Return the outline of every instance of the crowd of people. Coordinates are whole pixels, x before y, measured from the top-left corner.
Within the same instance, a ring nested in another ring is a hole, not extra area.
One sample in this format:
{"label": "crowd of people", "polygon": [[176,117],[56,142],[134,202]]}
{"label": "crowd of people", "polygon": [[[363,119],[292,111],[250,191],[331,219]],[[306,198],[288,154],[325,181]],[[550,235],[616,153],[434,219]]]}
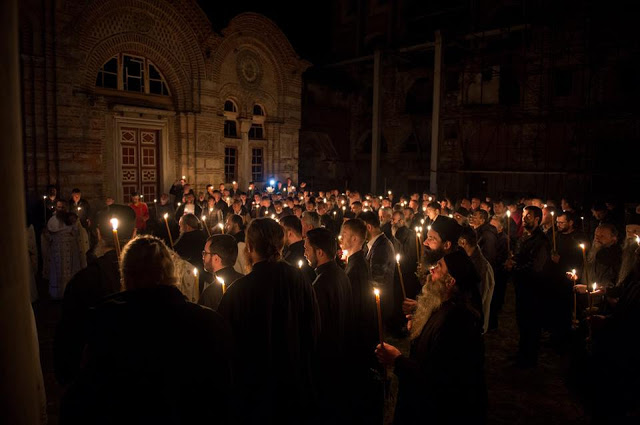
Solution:
{"label": "crowd of people", "polygon": [[[593,409],[593,418],[604,423],[637,415],[638,379],[640,288],[640,209],[623,209],[612,203],[596,203],[581,212],[567,197],[558,203],[529,196],[518,199],[464,198],[454,200],[423,192],[407,195],[311,190],[302,182],[297,189],[290,179],[260,190],[252,183],[246,192],[221,184],[198,193],[182,178],[157,199],[147,200],[133,192],[129,205],[116,204],[111,197],[95,213],[77,188],[68,202],[58,199],[56,188],[51,185],[43,202],[40,232],[43,272],[52,298],[62,300],[62,314],[54,344],[55,377],[66,389],[61,408],[61,423],[206,423],[375,424],[383,421],[389,371],[399,377],[393,424],[485,422],[488,403],[484,372],[484,335],[497,329],[507,286],[514,284],[519,341],[513,367],[536,368],[542,332],[549,332],[552,346],[560,352],[572,349],[571,342],[579,338],[589,356],[594,384],[607,389]],[[409,339],[410,351],[403,353],[387,340]]]}

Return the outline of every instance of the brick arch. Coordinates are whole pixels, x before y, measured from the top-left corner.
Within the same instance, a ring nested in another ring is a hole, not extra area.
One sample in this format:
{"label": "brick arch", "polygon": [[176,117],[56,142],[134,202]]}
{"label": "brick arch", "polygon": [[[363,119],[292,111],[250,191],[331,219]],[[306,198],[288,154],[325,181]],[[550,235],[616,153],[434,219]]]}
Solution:
{"label": "brick arch", "polygon": [[[190,100],[183,104],[188,108],[199,103],[200,82],[206,78],[206,67],[201,45],[211,36],[212,30],[209,21],[194,0],[96,0],[88,4],[80,14],[82,18],[77,26],[70,28],[71,35],[80,51],[86,54],[87,65],[99,46],[117,39],[120,43],[139,43],[142,39],[147,47],[163,55],[166,62],[170,62],[170,67],[164,66],[163,72],[173,69],[180,77],[187,76],[179,85],[194,84],[191,95],[187,96]],[[91,72],[91,67],[87,66],[86,72]],[[160,58],[156,57],[153,62],[159,62]],[[144,25],[136,25],[141,21]]]}
{"label": "brick arch", "polygon": [[224,102],[228,99],[234,100],[237,104],[239,113],[246,111],[250,114],[254,103],[259,103],[265,110],[267,118],[271,116],[276,116],[279,106],[278,99],[268,92],[263,90],[254,90],[248,91],[239,84],[233,83],[228,83],[223,85],[218,93],[218,99],[222,100],[219,106],[222,110],[224,106]]}
{"label": "brick arch", "polygon": [[84,71],[83,86],[89,92],[93,92],[95,88],[95,79],[99,69],[108,59],[119,53],[124,52],[134,53],[146,57],[158,67],[170,89],[174,105],[179,110],[187,110],[193,107],[191,79],[187,71],[182,66],[176,66],[177,62],[171,53],[164,46],[160,45],[154,40],[138,34],[124,34],[107,39],[96,45],[88,55]]}

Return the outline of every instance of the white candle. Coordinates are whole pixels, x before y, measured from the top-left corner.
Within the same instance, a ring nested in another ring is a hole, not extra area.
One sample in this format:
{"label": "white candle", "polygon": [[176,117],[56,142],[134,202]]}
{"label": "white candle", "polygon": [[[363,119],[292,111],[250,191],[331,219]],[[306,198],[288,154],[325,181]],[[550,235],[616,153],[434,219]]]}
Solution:
{"label": "white candle", "polygon": [[217,276],[216,279],[221,285],[222,287],[223,296],[226,292],[226,288],[225,283],[223,278]]}

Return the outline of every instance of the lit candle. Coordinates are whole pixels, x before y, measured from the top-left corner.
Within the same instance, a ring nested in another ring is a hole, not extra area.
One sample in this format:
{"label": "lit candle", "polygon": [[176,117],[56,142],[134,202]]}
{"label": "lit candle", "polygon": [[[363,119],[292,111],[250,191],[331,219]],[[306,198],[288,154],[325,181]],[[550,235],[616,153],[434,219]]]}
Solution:
{"label": "lit candle", "polygon": [[585,229],[584,216],[579,217],[581,218],[582,228],[583,234],[585,231]]}
{"label": "lit candle", "polygon": [[45,225],[47,222],[47,214],[46,201],[47,197],[45,194],[43,197],[43,203],[44,219]]}
{"label": "lit candle", "polygon": [[177,203],[178,209],[181,205],[181,202],[179,202]]}
{"label": "lit candle", "polygon": [[335,219],[336,213],[336,211],[333,211],[333,215]]}
{"label": "lit candle", "polygon": [[173,241],[172,236],[168,222],[168,213],[165,213],[164,215],[164,219],[170,242],[171,247],[173,250],[174,244],[173,246]]}
{"label": "lit candle", "polygon": [[197,302],[199,297],[199,282],[198,269],[196,268],[193,269],[194,281],[194,302]]}
{"label": "lit candle", "polygon": [[400,254],[396,254],[396,261],[397,269],[399,274],[399,278],[403,296],[403,300],[407,298],[403,278],[403,276],[400,265]]}
{"label": "lit candle", "polygon": [[346,212],[346,208],[344,205],[342,208],[343,213]]}
{"label": "lit candle", "polygon": [[224,281],[225,280],[220,277],[217,276],[216,279],[220,284],[222,288],[222,290],[223,296],[226,292],[226,286]]}
{"label": "lit candle", "polygon": [[203,225],[205,228],[209,237],[211,236],[211,234],[208,226],[206,222],[206,217],[204,214],[202,217],[202,221]]}
{"label": "lit candle", "polygon": [[507,216],[507,241],[508,255],[510,256],[510,224],[511,218],[510,220],[511,214],[510,210],[507,210],[506,214]]}
{"label": "lit candle", "polygon": [[182,180],[186,180],[186,176],[183,175],[182,178]]}
{"label": "lit candle", "polygon": [[392,193],[392,192],[390,189],[388,192],[388,195],[391,195]]}
{"label": "lit candle", "polygon": [[374,293],[376,302],[377,312],[378,324],[379,338],[381,347],[384,348],[384,340],[383,336],[382,317],[381,311],[380,296],[380,292],[378,288],[374,288]]}
{"label": "lit candle", "polygon": [[235,185],[237,184],[236,181],[233,181],[232,184]]}
{"label": "lit candle", "polygon": [[301,269],[304,263],[303,264],[303,260],[299,260],[298,263],[298,268]]}
{"label": "lit candle", "polygon": [[449,216],[448,214],[449,218],[453,218],[453,214],[449,214]]}
{"label": "lit candle", "polygon": [[640,237],[638,234],[636,237],[636,242],[639,246],[640,244]]}
{"label": "lit candle", "polygon": [[572,282],[573,282],[573,305],[572,318],[574,323],[576,322],[577,318],[577,296],[575,290],[575,285],[577,280],[576,277],[576,269],[572,269],[570,273]]}
{"label": "lit candle", "polygon": [[118,235],[118,228],[119,222],[117,218],[112,218],[110,221],[112,228],[114,244],[115,249],[118,260],[119,262],[120,258],[120,245]]}
{"label": "lit candle", "polygon": [[348,250],[342,250],[342,254],[341,258],[344,262],[345,261],[348,259]]}
{"label": "lit candle", "polygon": [[432,197],[430,195],[428,198],[429,203],[430,202],[432,201]]}
{"label": "lit candle", "polygon": [[425,219],[421,219],[421,224],[424,225]]}
{"label": "lit candle", "polygon": [[587,266],[586,247],[584,243],[582,243],[578,245],[580,247],[582,251],[583,261],[583,282],[588,282],[587,275],[588,277]]}
{"label": "lit candle", "polygon": [[555,252],[557,251],[556,242],[555,220],[554,218],[555,214],[552,210],[550,213],[552,217],[552,228],[553,246],[553,251]]}
{"label": "lit candle", "polygon": [[224,234],[224,227],[223,223],[218,223],[217,227],[218,226],[221,230],[221,233]]}
{"label": "lit candle", "polygon": [[421,236],[419,232],[416,232],[416,247],[417,261],[418,265],[420,263],[421,255]]}

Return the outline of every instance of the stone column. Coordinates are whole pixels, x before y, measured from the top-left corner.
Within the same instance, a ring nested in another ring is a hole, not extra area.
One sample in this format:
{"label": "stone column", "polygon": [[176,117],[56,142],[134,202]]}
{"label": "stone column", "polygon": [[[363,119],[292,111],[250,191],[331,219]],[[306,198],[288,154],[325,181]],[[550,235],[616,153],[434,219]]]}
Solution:
{"label": "stone column", "polygon": [[441,98],[442,76],[442,64],[443,58],[442,39],[440,31],[436,31],[435,36],[434,66],[433,91],[432,129],[431,140],[430,176],[430,193],[437,194],[438,154],[440,127],[440,108]]}
{"label": "stone column", "polygon": [[373,84],[372,133],[371,169],[371,193],[377,194],[378,175],[380,162],[381,140],[381,111],[382,107],[381,102],[382,90],[382,56],[380,50],[376,50],[374,54]]}
{"label": "stone column", "polygon": [[239,183],[243,191],[247,189],[252,178],[251,167],[251,150],[249,144],[249,138],[248,133],[252,124],[252,120],[244,118],[238,119],[241,136],[240,163]]}
{"label": "stone column", "polygon": [[13,184],[12,207],[0,209],[0,220],[4,224],[0,249],[1,258],[9,259],[0,270],[0,339],[2,346],[0,353],[0,415],[3,423],[21,425],[46,423],[46,405],[35,322],[29,296],[29,273],[27,255],[22,146],[18,35],[18,8],[16,0],[3,0],[0,4],[0,38],[2,45],[0,61],[0,132],[4,139],[0,146],[0,156],[2,163],[0,170],[0,180]]}

